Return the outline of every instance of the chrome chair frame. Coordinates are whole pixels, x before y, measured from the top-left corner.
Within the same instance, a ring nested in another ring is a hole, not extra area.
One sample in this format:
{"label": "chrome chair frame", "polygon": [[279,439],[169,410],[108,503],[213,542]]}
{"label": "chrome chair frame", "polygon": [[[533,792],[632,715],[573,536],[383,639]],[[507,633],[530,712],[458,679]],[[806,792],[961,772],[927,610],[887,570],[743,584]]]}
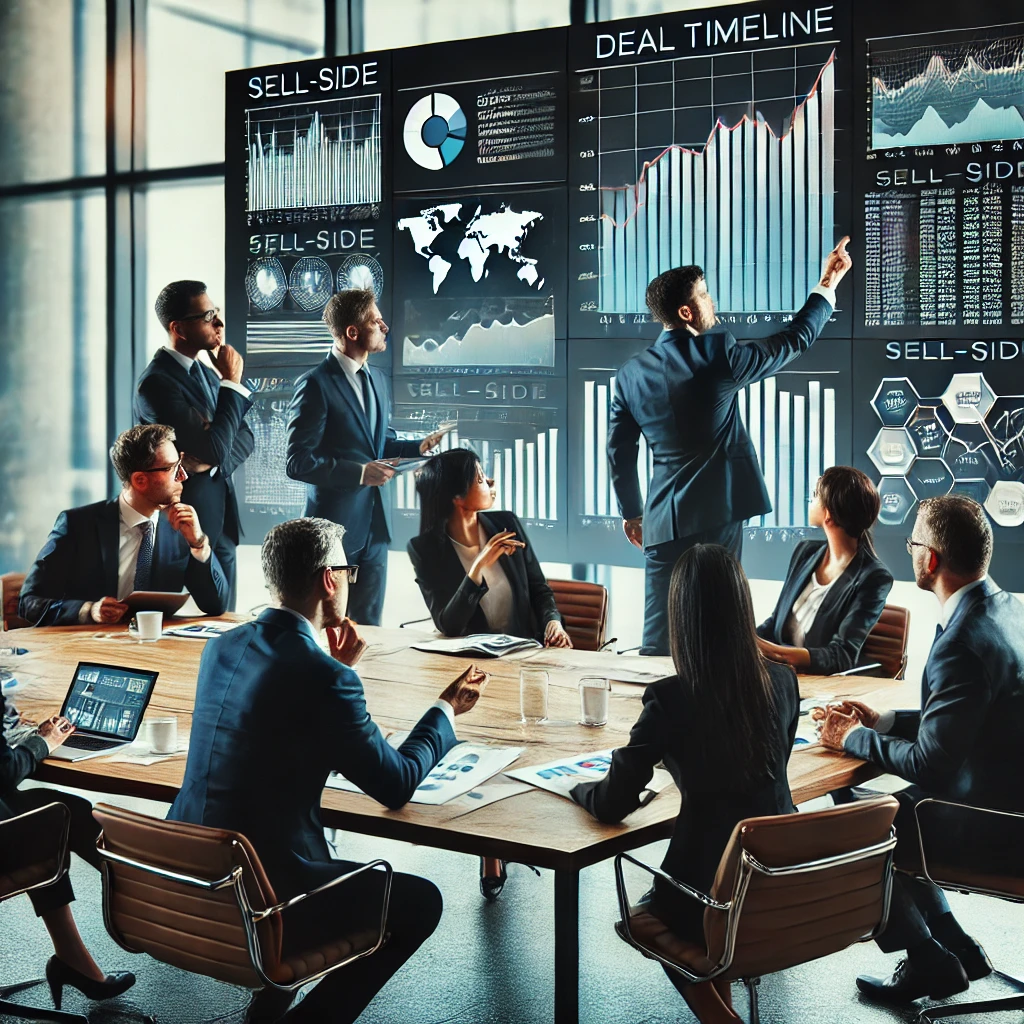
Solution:
{"label": "chrome chair frame", "polygon": [[[254,971],[265,985],[283,991],[294,991],[358,960],[376,953],[387,941],[386,924],[393,877],[392,865],[381,859],[375,860],[309,891],[259,911],[253,909],[244,885],[242,865],[236,866],[228,875],[213,881],[173,871],[135,860],[105,849],[101,838],[97,851],[103,859],[103,915],[107,931],[117,944],[131,953],[145,952],[124,943],[112,920],[111,901],[114,885],[107,862],[114,862],[164,879],[210,892],[232,888],[242,914],[247,946]],[[256,925],[261,921],[378,867],[383,867],[386,876],[378,936],[374,947],[355,954],[323,970],[301,978],[288,985],[275,982],[266,973]],[[231,846],[241,849],[236,839]]]}
{"label": "chrome chair frame", "polygon": [[[896,843],[895,829],[891,827],[888,839],[877,844],[827,858],[774,868],[761,863],[748,851],[742,848],[732,898],[723,903],[626,853],[619,853],[615,859],[616,884],[620,915],[617,932],[626,942],[650,958],[675,971],[692,983],[711,981],[728,970],[733,961],[743,905],[751,880],[755,873],[770,877],[807,874],[842,866],[886,854],[882,915],[877,926],[858,941],[869,941],[884,930],[888,919],[891,894],[893,857]],[[637,939],[630,929],[630,905],[623,872],[624,860],[673,886],[677,890],[707,907],[727,913],[725,947],[721,960],[706,974],[697,973],[663,957]],[[758,990],[759,977],[743,977],[750,1001],[750,1024],[759,1024]]]}
{"label": "chrome chair frame", "polygon": [[[975,894],[997,898],[1016,903],[1024,903],[1024,898],[1005,894],[995,890],[980,888],[964,888],[962,883],[946,882],[934,878],[928,866],[919,813],[920,807],[929,805],[965,808],[977,813],[1024,821],[1024,814],[985,808],[929,797],[919,801],[913,806],[921,866],[921,873],[925,879],[938,887],[969,894]],[[918,1024],[930,1024],[941,1019],[970,1014],[1000,1012],[1024,1008],[1024,991],[1016,995],[988,1000],[955,1003],[951,1005],[930,1007],[921,1011],[917,1019]],[[997,969],[992,969],[994,974],[1019,990],[1024,990],[1024,981]]]}
{"label": "chrome chair frame", "polygon": [[[84,1015],[60,1010],[31,1006],[10,1002],[7,997],[13,994],[45,983],[45,978],[38,978],[12,984],[0,986],[0,1015],[65,1024],[88,1024],[88,1018]],[[53,876],[11,892],[2,897],[4,901],[57,882],[65,873],[64,865],[67,855],[71,815],[66,805],[55,801],[51,803],[6,820],[3,824],[20,821],[49,812],[52,807],[59,807],[63,812],[63,826],[57,853],[57,869]]]}

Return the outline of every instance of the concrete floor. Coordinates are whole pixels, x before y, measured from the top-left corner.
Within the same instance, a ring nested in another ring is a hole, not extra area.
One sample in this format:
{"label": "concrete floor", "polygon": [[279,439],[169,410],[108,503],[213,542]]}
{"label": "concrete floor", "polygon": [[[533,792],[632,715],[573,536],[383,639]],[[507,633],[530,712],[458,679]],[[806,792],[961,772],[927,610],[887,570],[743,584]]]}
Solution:
{"label": "concrete floor", "polygon": [[[511,865],[509,881],[496,904],[486,904],[478,894],[478,862],[470,857],[353,835],[339,835],[340,848],[347,859],[387,858],[396,869],[421,874],[433,880],[444,894],[445,912],[439,929],[369,1007],[360,1020],[377,1024],[545,1024],[553,1020],[553,880],[550,871],[538,877],[524,866]],[[660,969],[618,940],[611,928],[617,914],[611,861],[585,870],[581,877],[581,952],[580,1019],[583,1024],[667,1024],[694,1020]],[[249,993],[120,950],[105,933],[100,910],[100,885],[97,873],[75,858],[71,872],[77,895],[75,914],[86,940],[105,970],[132,969],[140,980],[126,996],[106,1004],[90,1004],[72,990],[65,991],[65,1009],[89,1013],[93,1024],[124,1021],[132,1007],[156,1014],[161,1024],[189,1024],[214,1018],[233,1024],[242,1018]],[[862,944],[831,957],[764,979],[761,986],[761,1018],[764,1024],[864,1024],[914,1020],[916,1015],[885,1010],[860,1001],[853,982],[857,973],[887,974],[897,958],[881,954],[873,944]],[[1024,971],[1024,946],[1020,938],[1024,909],[997,900],[953,895],[950,902],[964,926],[982,942],[996,964],[1009,972]],[[0,903],[0,985],[39,975],[52,948],[26,897]],[[1010,993],[1004,982],[988,979],[971,987],[969,998],[992,998]],[[956,1018],[990,1024],[1021,1024],[1023,1012]],[[17,995],[22,1002],[51,1005],[44,985]],[[641,859],[659,863],[663,842],[640,851]],[[745,1015],[746,998],[738,993],[737,1005]],[[160,814],[157,804],[143,809]],[[14,1019],[0,1014],[2,1024]]]}

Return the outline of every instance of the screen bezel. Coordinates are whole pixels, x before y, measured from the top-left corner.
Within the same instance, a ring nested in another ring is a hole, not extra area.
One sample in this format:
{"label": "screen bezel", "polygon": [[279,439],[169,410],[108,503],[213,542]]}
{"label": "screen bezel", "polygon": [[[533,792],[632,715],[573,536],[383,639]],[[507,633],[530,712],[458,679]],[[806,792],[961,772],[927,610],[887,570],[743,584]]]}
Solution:
{"label": "screen bezel", "polygon": [[103,738],[129,743],[136,739],[153,693],[159,672],[154,670],[91,662],[79,662],[77,666],[62,705],[60,713],[61,717],[65,717],[70,699],[73,694],[79,673],[85,668],[105,669],[118,672],[152,676],[148,690],[133,732],[128,737],[94,729],[76,729],[76,733],[86,734]]}

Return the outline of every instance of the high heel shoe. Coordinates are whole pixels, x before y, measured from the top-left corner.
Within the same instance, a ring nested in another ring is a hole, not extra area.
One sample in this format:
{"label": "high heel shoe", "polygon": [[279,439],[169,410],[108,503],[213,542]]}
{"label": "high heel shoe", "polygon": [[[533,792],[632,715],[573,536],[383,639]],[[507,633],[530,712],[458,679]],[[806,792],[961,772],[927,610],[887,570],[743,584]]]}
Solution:
{"label": "high heel shoe", "polygon": [[481,867],[480,888],[482,896],[489,901],[495,900],[501,892],[507,879],[507,861],[499,860],[500,872],[499,876],[488,876],[483,874],[484,866],[484,858],[481,857]]}
{"label": "high heel shoe", "polygon": [[132,972],[117,972],[100,981],[87,977],[65,963],[55,955],[47,961],[45,973],[55,1008],[61,1010],[63,990],[65,985],[73,987],[89,999],[95,1001],[100,1001],[116,997],[135,985],[136,978]]}

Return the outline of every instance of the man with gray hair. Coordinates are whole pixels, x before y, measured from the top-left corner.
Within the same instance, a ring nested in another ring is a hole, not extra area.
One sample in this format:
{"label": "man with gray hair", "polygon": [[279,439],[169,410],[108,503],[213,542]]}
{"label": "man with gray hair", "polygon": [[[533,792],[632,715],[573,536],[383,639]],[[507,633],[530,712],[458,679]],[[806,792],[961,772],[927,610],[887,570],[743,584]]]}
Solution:
{"label": "man with gray hair", "polygon": [[184,586],[204,613],[219,616],[227,607],[230,586],[193,507],[181,501],[183,484],[187,479],[173,428],[160,424],[139,425],[121,433],[111,447],[110,457],[123,486],[119,497],[61,512],[22,588],[18,614],[36,625],[112,624],[121,621],[129,611],[124,599],[134,591],[180,592]]}
{"label": "man with gray hair", "polygon": [[[918,587],[933,592],[940,603],[939,623],[921,682],[921,709],[881,713],[856,700],[835,707],[815,710],[822,744],[864,760],[911,783],[899,795],[897,866],[904,862],[920,872],[916,805],[932,797],[948,803],[933,806],[938,827],[929,831],[930,860],[1008,874],[1017,872],[1019,853],[996,828],[978,822],[996,823],[996,815],[969,815],[949,807],[949,803],[1022,813],[1024,802],[1020,781],[1024,772],[1024,607],[1014,596],[1002,591],[987,575],[993,547],[992,531],[983,507],[966,496],[952,495],[921,501],[912,536],[906,540]],[[895,879],[888,925],[877,941],[882,951],[908,950],[890,980],[859,976],[857,986],[867,999],[905,1005],[926,995],[936,1000],[958,993],[993,970],[984,950],[958,925],[940,888],[901,872]]]}
{"label": "man with gray hair", "polygon": [[[445,689],[397,749],[388,744],[367,711],[361,680],[352,667],[366,646],[345,614],[351,588],[360,586],[360,566],[347,563],[342,527],[322,518],[302,518],[274,526],[266,536],[261,555],[266,582],[279,606],[207,643],[201,660],[184,782],[168,818],[241,832],[253,843],[279,899],[287,899],[355,869],[359,865],[331,859],[320,816],[320,798],[330,772],[338,771],[372,797],[394,810],[404,805],[436,764],[455,743],[454,718],[475,706],[488,677],[472,665]],[[390,937],[382,951],[324,980],[287,1018],[353,1022],[380,988],[436,928],[442,908],[440,892],[426,879],[395,873],[387,927]],[[378,927],[384,876],[374,871],[291,910],[285,942],[296,952],[346,932]],[[271,1020],[284,1011],[288,995],[272,991],[255,999],[248,1020]],[[326,630],[330,654],[316,643],[320,630]]]}

